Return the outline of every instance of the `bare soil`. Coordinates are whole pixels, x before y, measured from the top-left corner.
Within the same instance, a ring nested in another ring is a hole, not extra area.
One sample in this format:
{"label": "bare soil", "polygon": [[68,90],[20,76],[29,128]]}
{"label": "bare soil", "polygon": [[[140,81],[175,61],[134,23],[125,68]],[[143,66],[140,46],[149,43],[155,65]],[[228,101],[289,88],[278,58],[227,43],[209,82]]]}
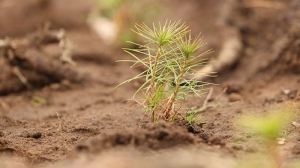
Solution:
{"label": "bare soil", "polygon": [[[0,167],[117,167],[233,167],[236,162],[248,155],[265,152],[256,136],[237,128],[236,119],[245,114],[263,114],[273,109],[294,106],[300,109],[300,29],[299,20],[300,2],[296,0],[278,0],[279,7],[274,5],[264,6],[246,5],[247,0],[230,0],[222,2],[218,0],[192,0],[188,1],[168,0],[161,2],[166,13],[162,12],[161,18],[180,19],[190,26],[194,34],[201,31],[207,43],[206,49],[213,48],[215,52],[210,56],[215,57],[220,53],[223,43],[230,35],[232,30],[237,31],[242,40],[243,48],[239,59],[232,65],[221,70],[216,77],[205,80],[219,85],[213,86],[213,93],[208,103],[210,107],[203,112],[202,124],[195,124],[193,129],[184,121],[150,123],[148,118],[140,119],[143,114],[141,107],[129,109],[133,104],[127,102],[142,82],[138,81],[115,88],[121,82],[139,73],[142,69],[130,69],[128,63],[115,63],[120,59],[130,58],[120,47],[106,44],[86,25],[85,18],[93,6],[91,1],[57,0],[49,1],[43,0],[18,3],[14,0],[0,0],[0,38],[9,37],[13,39],[24,39],[29,34],[42,27],[45,22],[51,22],[53,29],[65,28],[66,35],[75,45],[73,56],[76,66],[71,68],[87,78],[79,82],[66,79],[56,79],[40,74],[30,83],[34,88],[21,87],[16,75],[10,73],[10,66],[0,54],[0,90],[9,84],[13,89],[2,93],[0,100]],[[289,125],[284,136],[287,142],[279,147],[287,162],[300,157],[300,129]],[[186,101],[186,107],[201,108],[207,95],[200,98],[192,98]],[[43,51],[55,59],[60,54],[56,45],[43,46]],[[299,116],[293,120],[300,123]],[[35,70],[27,70],[31,75]]]}

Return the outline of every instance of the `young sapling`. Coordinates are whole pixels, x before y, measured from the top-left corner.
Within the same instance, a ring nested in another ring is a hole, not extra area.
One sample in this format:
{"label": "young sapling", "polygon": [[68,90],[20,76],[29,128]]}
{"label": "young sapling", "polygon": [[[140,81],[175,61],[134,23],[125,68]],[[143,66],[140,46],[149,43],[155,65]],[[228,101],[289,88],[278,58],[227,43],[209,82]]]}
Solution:
{"label": "young sapling", "polygon": [[[137,49],[125,48],[124,51],[131,55],[135,59],[131,60],[120,60],[124,62],[130,62],[134,63],[131,67],[143,66],[147,69],[134,77],[125,81],[117,86],[142,78],[146,80],[137,90],[132,99],[144,107],[145,115],[150,115],[152,122],[162,119],[168,121],[173,120],[178,116],[179,111],[183,109],[183,101],[189,96],[201,96],[204,92],[204,86],[208,85],[209,83],[198,81],[192,78],[195,72],[195,67],[204,66],[208,64],[208,59],[203,57],[211,52],[211,50],[204,52],[199,52],[204,43],[201,37],[192,38],[190,29],[184,24],[179,21],[176,22],[166,21],[163,25],[159,23],[157,27],[154,23],[151,28],[144,24],[136,24],[134,31],[135,33],[145,39],[145,44],[141,44],[130,42],[138,47]],[[142,93],[142,98],[135,98],[137,93]],[[143,55],[146,57],[139,57],[138,55]]]}

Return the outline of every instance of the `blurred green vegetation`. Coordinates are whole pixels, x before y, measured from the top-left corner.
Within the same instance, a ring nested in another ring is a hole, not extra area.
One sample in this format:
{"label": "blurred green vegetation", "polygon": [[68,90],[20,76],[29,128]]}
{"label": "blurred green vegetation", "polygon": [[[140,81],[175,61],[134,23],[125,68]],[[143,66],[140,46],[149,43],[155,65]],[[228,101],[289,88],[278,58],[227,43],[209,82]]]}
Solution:
{"label": "blurred green vegetation", "polygon": [[299,114],[299,104],[293,103],[286,103],[280,107],[275,107],[275,109],[270,111],[266,114],[257,116],[251,115],[246,115],[241,117],[237,122],[239,128],[242,128],[242,130],[249,130],[256,134],[258,138],[261,138],[265,141],[261,144],[261,148],[266,149],[265,153],[263,154],[256,153],[251,156],[246,158],[239,163],[237,167],[240,168],[245,168],[260,167],[273,168],[294,167],[298,167],[298,162],[292,162],[282,155],[277,145],[284,145],[280,141],[280,139],[286,139],[287,137],[288,127],[292,122],[293,119],[298,118]]}
{"label": "blurred green vegetation", "polygon": [[141,23],[143,22],[148,23],[152,23],[157,20],[159,14],[162,9],[162,3],[158,0],[96,0],[98,5],[97,10],[98,15],[106,18],[114,22],[117,28],[117,38],[114,42],[122,46],[127,46],[131,43],[126,43],[126,41],[138,41],[138,37],[135,33],[130,30],[137,23]]}

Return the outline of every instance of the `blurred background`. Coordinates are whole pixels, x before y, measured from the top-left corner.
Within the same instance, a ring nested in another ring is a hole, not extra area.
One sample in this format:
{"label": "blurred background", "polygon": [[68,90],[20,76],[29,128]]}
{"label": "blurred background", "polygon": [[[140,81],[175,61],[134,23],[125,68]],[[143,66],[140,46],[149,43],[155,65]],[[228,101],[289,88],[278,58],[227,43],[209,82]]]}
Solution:
{"label": "blurred background", "polygon": [[[205,68],[199,72],[200,74],[212,71],[225,74],[227,70],[241,67],[241,70],[229,73],[242,81],[246,81],[255,76],[260,69],[268,68],[281,56],[273,56],[280,54],[289,42],[289,33],[292,33],[293,41],[297,38],[299,29],[299,2],[295,0],[226,0],[222,1],[216,0],[190,0],[186,1],[174,0],[145,0],[141,1],[137,0],[85,0],[31,0],[27,1],[11,0],[0,0],[0,17],[1,21],[0,26],[0,39],[7,37],[14,38],[21,38],[33,32],[42,30],[46,25],[54,30],[64,29],[69,37],[74,43],[74,49],[73,58],[91,58],[96,60],[107,59],[102,55],[113,55],[110,50],[125,47],[129,45],[126,41],[142,41],[130,30],[135,24],[144,22],[149,25],[159,22],[165,22],[167,19],[175,21],[180,20],[189,26],[195,36],[201,33],[206,43],[202,50],[213,49],[214,53],[210,56],[215,65]],[[297,67],[299,61],[298,56],[289,54],[288,58],[284,58],[287,68],[298,72]],[[53,54],[58,54],[52,49]],[[202,77],[198,76],[196,77],[202,80]],[[106,47],[113,47],[109,49]]]}
{"label": "blurred background", "polygon": [[187,2],[177,0],[173,1],[167,0],[160,1],[156,0],[146,0],[142,1],[134,0],[113,0],[109,1],[101,0],[88,0],[84,1],[80,0],[32,0],[28,1],[8,0],[0,0],[1,13],[0,38],[7,36],[12,37],[20,36],[34,31],[43,26],[46,22],[50,22],[53,28],[63,28],[67,30],[94,29],[105,41],[118,43],[122,45],[126,44],[125,41],[136,38],[134,34],[129,30],[137,23],[144,22],[148,24],[160,21],[164,23],[166,19],[173,20],[181,20],[191,26],[194,34],[202,33],[204,37],[219,31],[215,28],[221,25],[229,7],[222,5],[228,2],[210,1],[204,1],[190,0]]}

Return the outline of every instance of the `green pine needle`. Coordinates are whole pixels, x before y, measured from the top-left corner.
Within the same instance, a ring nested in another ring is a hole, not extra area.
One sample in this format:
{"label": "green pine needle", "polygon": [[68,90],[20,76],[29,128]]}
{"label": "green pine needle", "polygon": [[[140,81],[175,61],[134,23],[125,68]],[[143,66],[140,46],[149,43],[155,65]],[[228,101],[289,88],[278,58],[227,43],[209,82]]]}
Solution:
{"label": "green pine needle", "polygon": [[[133,60],[122,60],[119,62],[130,62],[134,64],[131,67],[143,66],[147,69],[134,77],[125,81],[116,87],[137,79],[144,78],[145,82],[137,90],[133,98],[139,93],[143,94],[142,101],[138,103],[144,107],[145,113],[150,115],[153,122],[159,119],[167,120],[168,121],[176,119],[182,107],[183,101],[189,96],[193,95],[200,96],[204,93],[202,88],[208,84],[208,83],[198,81],[193,79],[189,79],[195,72],[195,67],[208,65],[208,60],[202,57],[212,52],[211,50],[200,53],[199,51],[204,44],[202,38],[199,36],[193,39],[189,27],[179,21],[175,22],[169,21],[167,20],[164,24],[158,23],[158,25],[153,24],[151,28],[144,23],[135,25],[134,32],[145,39],[146,44],[131,43],[139,47],[138,49],[125,48],[124,50],[133,57]],[[194,120],[194,118],[189,116],[185,119]],[[143,58],[136,55],[143,55]]]}

